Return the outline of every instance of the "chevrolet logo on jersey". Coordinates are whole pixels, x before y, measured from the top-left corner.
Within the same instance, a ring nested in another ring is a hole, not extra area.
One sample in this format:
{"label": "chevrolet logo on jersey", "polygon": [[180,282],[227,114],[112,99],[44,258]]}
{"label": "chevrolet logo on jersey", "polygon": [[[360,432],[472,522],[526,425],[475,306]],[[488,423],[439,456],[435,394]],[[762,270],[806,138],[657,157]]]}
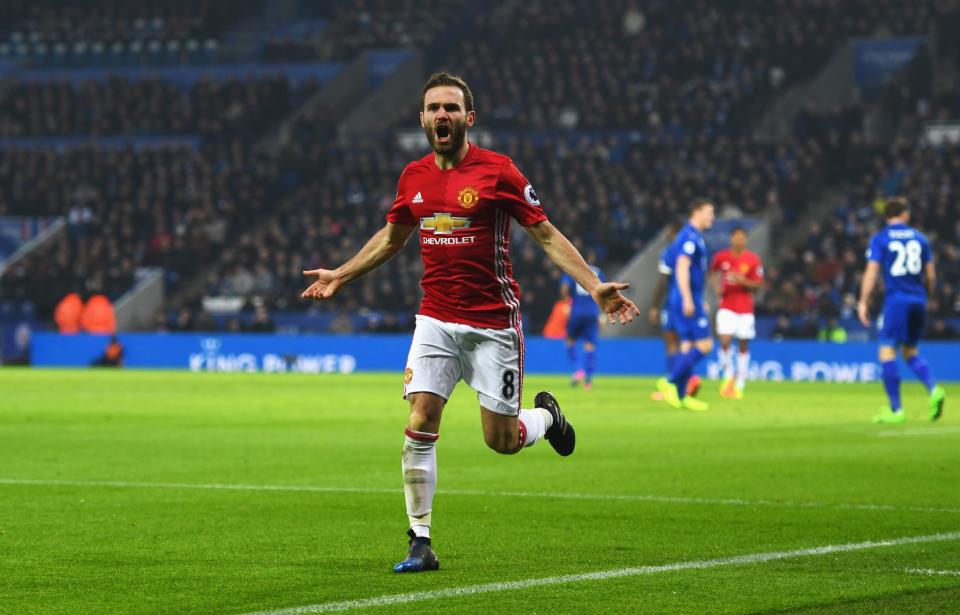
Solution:
{"label": "chevrolet logo on jersey", "polygon": [[453,216],[448,213],[438,213],[433,216],[428,218],[420,218],[420,230],[430,230],[437,235],[451,235],[456,230],[469,228],[471,224],[471,219],[467,217],[461,217]]}

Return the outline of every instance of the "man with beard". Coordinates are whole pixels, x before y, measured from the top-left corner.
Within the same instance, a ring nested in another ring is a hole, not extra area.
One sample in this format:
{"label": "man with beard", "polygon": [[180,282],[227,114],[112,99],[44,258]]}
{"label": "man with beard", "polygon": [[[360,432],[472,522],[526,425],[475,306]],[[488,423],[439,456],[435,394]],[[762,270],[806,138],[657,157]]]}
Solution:
{"label": "man with beard", "polygon": [[377,268],[400,250],[414,229],[418,227],[424,272],[421,284],[424,292],[405,372],[404,397],[411,404],[401,459],[410,537],[407,559],[395,565],[394,572],[416,572],[440,568],[431,544],[432,503],[437,481],[436,447],[443,408],[461,378],[477,391],[486,445],[498,453],[513,454],[545,438],[562,457],[573,453],[576,434],[553,396],[544,390],[536,395],[533,409],[521,409],[524,352],[519,288],[513,277],[509,255],[510,219],[514,217],[544,250],[549,258],[588,292],[613,323],[618,316],[621,324],[631,321],[638,308],[620,293],[628,284],[601,282],[573,245],[548,221],[534,189],[509,158],[469,143],[466,132],[477,121],[471,91],[462,79],[444,72],[431,75],[422,91],[420,119],[433,151],[405,168],[399,180],[396,199],[387,216],[387,224],[350,260],[334,270],[318,269],[303,272],[316,280],[302,294],[302,298],[329,299],[345,284]]}

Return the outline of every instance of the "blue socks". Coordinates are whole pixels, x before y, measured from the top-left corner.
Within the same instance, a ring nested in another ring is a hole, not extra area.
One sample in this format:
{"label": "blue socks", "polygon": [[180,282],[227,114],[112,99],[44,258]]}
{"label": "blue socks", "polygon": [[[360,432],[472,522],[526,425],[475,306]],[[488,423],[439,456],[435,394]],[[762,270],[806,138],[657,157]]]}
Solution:
{"label": "blue socks", "polygon": [[890,408],[894,411],[901,411],[900,386],[901,380],[898,367],[895,360],[891,361],[882,362],[882,376],[885,389],[890,402]]}
{"label": "blue socks", "polygon": [[908,365],[925,386],[929,392],[937,385],[932,374],[928,363],[924,358],[919,355],[914,355],[906,361]]}
{"label": "blue socks", "polygon": [[592,377],[595,367],[596,351],[585,351],[585,359],[584,363],[585,373],[585,382],[589,383],[592,382]]}
{"label": "blue socks", "polygon": [[685,353],[676,355],[673,367],[668,380],[677,387],[678,396],[682,399],[686,394],[687,382],[692,375],[696,365],[705,355],[695,346]]}
{"label": "blue socks", "polygon": [[666,373],[668,376],[672,374],[677,360],[680,355],[677,353],[672,354],[668,354],[666,357]]}
{"label": "blue socks", "polygon": [[577,369],[577,346],[578,345],[574,344],[567,347],[567,357],[569,361],[571,366],[571,370],[574,371]]}

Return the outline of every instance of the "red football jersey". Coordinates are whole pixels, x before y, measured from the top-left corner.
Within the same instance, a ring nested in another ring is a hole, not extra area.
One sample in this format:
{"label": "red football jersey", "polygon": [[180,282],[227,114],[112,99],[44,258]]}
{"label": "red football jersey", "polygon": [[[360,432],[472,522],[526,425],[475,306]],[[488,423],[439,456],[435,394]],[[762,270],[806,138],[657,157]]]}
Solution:
{"label": "red football jersey", "polygon": [[754,313],[754,303],[753,290],[734,281],[731,274],[739,273],[749,280],[758,281],[763,280],[763,268],[759,257],[754,253],[746,250],[738,256],[733,255],[728,248],[719,252],[714,256],[711,267],[711,272],[722,271],[722,293],[720,308],[743,314]]}
{"label": "red football jersey", "polygon": [[442,170],[435,165],[433,153],[409,164],[399,179],[396,199],[386,218],[391,223],[418,227],[424,273],[421,282],[424,295],[419,313],[442,321],[466,324],[481,328],[507,328],[520,326],[520,290],[513,278],[509,256],[510,218],[525,226],[534,225],[547,219],[534,190],[509,157],[470,144],[466,157],[454,169]]}

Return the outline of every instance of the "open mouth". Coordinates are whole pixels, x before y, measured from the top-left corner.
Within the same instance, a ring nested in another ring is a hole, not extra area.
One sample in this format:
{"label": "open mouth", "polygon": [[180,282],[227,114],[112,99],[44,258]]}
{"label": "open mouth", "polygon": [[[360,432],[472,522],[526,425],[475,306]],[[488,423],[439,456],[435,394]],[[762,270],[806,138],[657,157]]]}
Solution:
{"label": "open mouth", "polygon": [[449,142],[450,137],[451,133],[451,127],[447,124],[441,124],[436,127],[435,132],[438,143],[445,143]]}

